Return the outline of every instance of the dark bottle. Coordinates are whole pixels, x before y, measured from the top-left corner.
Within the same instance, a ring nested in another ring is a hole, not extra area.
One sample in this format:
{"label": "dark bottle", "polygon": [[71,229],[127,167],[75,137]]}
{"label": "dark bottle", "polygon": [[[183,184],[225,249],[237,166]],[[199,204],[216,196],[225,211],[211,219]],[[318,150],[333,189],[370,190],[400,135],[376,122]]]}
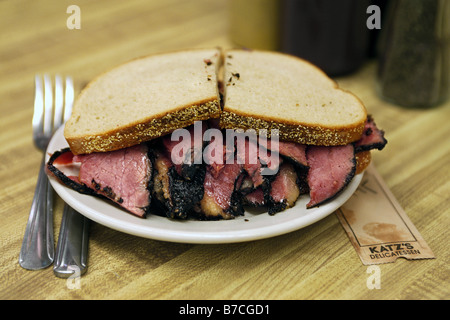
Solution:
{"label": "dark bottle", "polygon": [[372,2],[367,0],[284,0],[282,10],[282,25],[281,50],[308,60],[319,67],[330,76],[337,76],[347,74],[356,70],[367,58],[369,49],[370,31],[366,24],[368,16],[367,11]]}
{"label": "dark bottle", "polygon": [[449,89],[450,67],[450,1],[446,0],[392,0],[387,21],[381,32],[378,73],[378,90],[381,96],[387,100],[399,105],[409,107],[430,107],[438,104],[447,98]]}

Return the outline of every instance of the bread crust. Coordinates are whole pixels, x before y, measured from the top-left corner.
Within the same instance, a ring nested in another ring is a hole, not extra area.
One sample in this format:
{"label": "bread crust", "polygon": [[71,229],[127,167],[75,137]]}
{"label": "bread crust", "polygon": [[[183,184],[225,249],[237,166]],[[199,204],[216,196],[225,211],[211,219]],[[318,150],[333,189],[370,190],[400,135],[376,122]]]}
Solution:
{"label": "bread crust", "polygon": [[362,151],[364,152],[360,152],[356,153],[355,157],[356,159],[356,174],[362,173],[369,165],[371,162],[371,152],[369,151]]}
{"label": "bread crust", "polygon": [[86,154],[94,152],[103,152],[112,151],[128,147],[157,138],[170,133],[179,128],[187,127],[197,121],[206,120],[212,118],[218,118],[221,112],[220,101],[215,97],[198,102],[196,105],[181,106],[177,110],[153,116],[137,123],[131,123],[124,127],[120,127],[110,131],[105,132],[101,134],[85,135],[78,137],[66,137],[69,146],[74,154]]}
{"label": "bread crust", "polygon": [[[197,121],[206,120],[212,118],[219,118],[221,111],[220,98],[218,90],[217,95],[187,104],[140,120],[111,130],[99,133],[78,135],[70,134],[65,130],[64,136],[71,149],[74,154],[86,154],[96,152],[106,152],[128,147],[147,141],[151,140],[170,133],[179,128],[187,127]],[[217,50],[217,64],[214,66],[217,77],[218,68],[222,63],[223,56],[220,48],[198,48],[196,49],[183,49],[141,56],[124,62],[99,74],[90,81],[82,90],[75,100],[74,107],[76,107],[77,103],[93,84],[111,71],[129,63],[139,60],[171,54],[209,50]]]}
{"label": "bread crust", "polygon": [[[220,119],[220,127],[226,129],[242,129],[244,130],[253,129],[257,131],[262,129],[267,130],[269,137],[271,130],[276,129],[279,131],[279,136],[280,140],[290,141],[303,144],[328,146],[345,145],[359,140],[363,132],[366,119],[367,119],[367,111],[362,101],[354,94],[342,88],[322,70],[310,62],[299,57],[286,53],[275,52],[269,51],[269,54],[277,55],[290,58],[293,62],[298,61],[308,65],[313,68],[316,72],[322,74],[323,78],[328,80],[333,90],[338,90],[352,96],[361,107],[361,117],[360,121],[347,126],[323,126],[293,121],[287,118],[279,119],[262,115],[257,116],[240,111],[237,107],[228,107],[226,100]],[[231,62],[235,53],[249,50],[239,49],[231,49],[224,52],[224,56],[229,56]],[[250,50],[252,52],[266,53],[267,51],[261,50]]]}
{"label": "bread crust", "polygon": [[259,130],[267,130],[267,136],[270,137],[273,129],[278,130],[280,140],[290,141],[303,144],[328,146],[339,145],[345,145],[353,142],[359,140],[363,132],[364,126],[364,121],[353,127],[336,127],[324,128],[317,126],[310,126],[288,121],[279,122],[275,119],[266,118],[262,116],[257,118],[243,113],[232,112],[224,110],[220,117],[220,127],[226,129],[241,129],[246,130],[250,129]]}

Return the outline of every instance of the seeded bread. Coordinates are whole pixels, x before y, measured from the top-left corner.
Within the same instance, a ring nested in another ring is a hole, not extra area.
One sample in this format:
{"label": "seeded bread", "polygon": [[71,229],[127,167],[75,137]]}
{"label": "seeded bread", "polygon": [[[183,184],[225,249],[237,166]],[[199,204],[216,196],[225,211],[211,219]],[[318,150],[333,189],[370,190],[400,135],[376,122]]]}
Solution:
{"label": "seeded bread", "polygon": [[359,152],[355,154],[356,164],[356,174],[362,173],[369,165],[371,162],[371,151],[369,150],[370,151],[365,151]]}
{"label": "seeded bread", "polygon": [[271,130],[278,129],[280,140],[291,141],[304,144],[319,145],[344,145],[357,140],[361,137],[367,115],[365,107],[359,99],[350,93],[338,88],[337,84],[316,67],[301,59],[290,55],[273,52],[253,50],[229,50],[224,53],[224,106],[220,121],[221,128],[239,129],[266,129],[270,135]]}
{"label": "seeded bread", "polygon": [[75,101],[72,115],[65,126],[64,135],[73,153],[80,154],[111,151],[127,147],[162,136],[175,130],[192,124],[196,121],[219,117],[221,111],[217,80],[217,73],[221,64],[221,53],[219,49],[196,49],[148,56],[125,63],[101,75],[88,84]]}

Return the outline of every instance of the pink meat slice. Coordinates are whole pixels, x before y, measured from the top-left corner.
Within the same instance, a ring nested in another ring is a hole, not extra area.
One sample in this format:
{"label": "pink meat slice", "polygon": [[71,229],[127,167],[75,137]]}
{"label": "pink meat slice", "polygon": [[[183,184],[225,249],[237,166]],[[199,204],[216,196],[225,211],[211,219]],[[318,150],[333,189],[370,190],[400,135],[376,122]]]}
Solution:
{"label": "pink meat slice", "polygon": [[306,151],[306,145],[301,144],[292,142],[279,142],[279,152],[283,155],[290,158],[296,162],[304,166],[307,166]]}
{"label": "pink meat slice", "polygon": [[206,172],[204,182],[204,193],[203,198],[200,202],[202,213],[207,217],[212,219],[217,218],[232,219],[235,215],[239,215],[243,213],[241,207],[234,197],[236,193],[236,185],[242,172],[242,165],[235,163],[231,164],[225,164],[223,168],[218,172],[218,176],[216,176],[211,172],[212,168],[208,166]]}
{"label": "pink meat slice", "polygon": [[260,206],[264,206],[266,204],[263,189],[260,187],[259,187],[248,194],[244,196],[245,204],[258,207]]}
{"label": "pink meat slice", "polygon": [[265,140],[261,139],[259,142],[259,145],[269,150],[273,151],[278,149],[279,154],[288,158],[303,166],[307,167],[306,150],[306,145],[293,142],[285,141],[281,141],[275,142],[269,139]]}
{"label": "pink meat slice", "polygon": [[370,151],[368,150],[375,149],[382,150],[387,143],[387,141],[384,136],[384,131],[380,130],[376,125],[372,117],[369,116],[365,124],[364,130],[362,135],[360,139],[354,143],[355,148],[355,152],[366,151]]}
{"label": "pink meat slice", "polygon": [[271,184],[271,189],[270,193],[271,197],[274,201],[278,203],[287,201],[290,207],[294,204],[298,197],[300,193],[296,180],[297,180],[297,175],[292,165],[287,163],[283,163],[281,167],[279,173],[275,179]]}
{"label": "pink meat slice", "polygon": [[264,180],[262,174],[262,166],[259,157],[258,146],[256,142],[251,140],[245,140],[244,143],[237,143],[237,159],[240,164],[242,164],[244,169],[252,180],[254,188],[258,187],[263,184]]}
{"label": "pink meat slice", "polygon": [[241,173],[242,169],[241,165],[237,164],[225,164],[224,168],[220,171],[220,175],[216,178],[207,170],[204,183],[204,189],[206,194],[213,198],[218,205],[224,210],[226,210],[230,207],[231,203],[231,198],[232,194],[235,190],[235,184],[237,180]]}
{"label": "pink meat slice", "polygon": [[319,205],[326,201],[331,199],[337,195],[351,181],[355,174],[356,164],[353,144],[349,145],[328,147],[324,146],[312,146],[307,148],[307,158],[309,169],[307,180],[310,191],[310,201],[307,205],[308,209]]}
{"label": "pink meat slice", "polygon": [[168,157],[174,162],[174,166],[178,174],[189,180],[192,179],[195,174],[196,165],[202,164],[203,141],[202,138],[206,129],[206,125],[203,121],[196,124],[179,130],[185,130],[184,134],[191,138],[186,139],[182,135],[178,140],[176,135],[174,137],[173,133],[162,137],[162,143],[165,149],[166,155]]}
{"label": "pink meat slice", "polygon": [[146,214],[146,209],[150,204],[150,193],[148,189],[148,183],[151,176],[151,163],[148,156],[147,148],[146,144],[142,144],[131,147],[110,152],[86,154],[87,155],[78,155],[73,158],[73,162],[80,162],[79,181],[104,196],[115,202],[137,216],[142,217]]}
{"label": "pink meat slice", "polygon": [[271,186],[270,195],[269,214],[273,215],[274,214],[281,211],[294,206],[297,200],[300,195],[300,189],[297,183],[297,174],[292,164],[285,162],[280,167],[279,172],[274,181],[272,181]]}

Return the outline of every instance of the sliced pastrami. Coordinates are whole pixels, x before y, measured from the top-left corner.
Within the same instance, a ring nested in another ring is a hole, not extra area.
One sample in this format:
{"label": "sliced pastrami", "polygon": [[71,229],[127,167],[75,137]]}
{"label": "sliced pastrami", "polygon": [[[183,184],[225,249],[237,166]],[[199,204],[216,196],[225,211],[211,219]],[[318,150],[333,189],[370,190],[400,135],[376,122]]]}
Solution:
{"label": "sliced pastrami", "polygon": [[284,210],[293,206],[294,206],[300,194],[300,189],[297,183],[298,176],[292,164],[285,162],[280,167],[279,172],[275,178],[271,183],[269,207],[268,208],[271,215]]}
{"label": "sliced pastrami", "polygon": [[172,217],[187,218],[189,214],[197,203],[203,198],[204,190],[204,181],[207,167],[203,166],[196,170],[196,174],[192,176],[190,180],[186,180],[178,174],[173,166],[169,171],[169,179],[170,189],[173,205],[170,212]]}
{"label": "sliced pastrami", "polygon": [[[203,153],[204,163],[208,165],[208,169],[213,176],[217,178],[220,172],[224,167],[224,165],[227,161],[227,157],[234,155],[234,150],[230,150],[228,151],[221,138],[217,136],[212,136],[206,138],[210,140],[209,141],[205,148]],[[216,134],[220,136],[222,135],[221,131],[215,128],[211,130],[216,130]],[[209,134],[213,134],[210,131]]]}
{"label": "sliced pastrami", "polygon": [[[68,148],[55,152],[50,158],[47,164],[47,168],[57,179],[70,188],[80,193],[97,196],[111,200],[124,208],[128,211],[140,217],[144,217],[148,210],[151,200],[150,195],[152,167],[148,156],[146,144],[136,146],[111,152],[74,156]],[[65,173],[58,167],[61,165],[72,165],[78,163],[77,175],[69,175]]]}
{"label": "sliced pastrami", "polygon": [[306,145],[293,142],[281,141],[273,141],[269,139],[265,140],[260,138],[259,143],[260,146],[272,151],[277,151],[282,156],[293,161],[297,165],[304,167],[308,167],[306,156]]}
{"label": "sliced pastrami", "polygon": [[[153,186],[152,193],[153,203],[166,214],[167,208],[173,207],[173,205],[170,193],[169,172],[170,169],[173,165],[169,158],[162,152],[157,149],[153,149],[151,153],[151,158],[153,165],[154,170],[153,173]],[[156,214],[161,213],[159,212],[155,212]]]}
{"label": "sliced pastrami", "polygon": [[243,195],[245,195],[252,192],[255,188],[251,177],[249,177],[247,173],[243,172],[239,178],[238,177],[238,181],[236,185],[236,190],[240,190],[238,191]]}
{"label": "sliced pastrami", "polygon": [[260,186],[265,182],[264,178],[262,174],[262,165],[260,161],[258,149],[258,145],[254,141],[246,139],[242,139],[242,141],[237,142],[236,149],[236,159],[238,163],[242,164],[243,168],[247,173],[253,184],[253,187],[256,188]]}
{"label": "sliced pastrami", "polygon": [[243,204],[246,205],[253,207],[261,207],[266,205],[266,197],[265,197],[263,189],[260,187],[243,196]]}
{"label": "sliced pastrami", "polygon": [[242,215],[243,211],[239,191],[236,190],[236,185],[242,172],[242,165],[235,163],[225,165],[220,171],[217,177],[211,173],[211,169],[208,165],[206,172],[204,183],[204,193],[203,198],[200,202],[201,211],[206,219],[231,219],[238,215]]}
{"label": "sliced pastrami", "polygon": [[182,177],[187,180],[193,179],[197,171],[201,169],[202,165],[203,142],[202,138],[207,125],[202,121],[197,121],[194,125],[175,131],[171,134],[167,135],[162,138],[162,143],[165,149],[167,156],[171,159],[178,174]]}
{"label": "sliced pastrami", "polygon": [[354,177],[356,168],[355,154],[353,144],[343,146],[334,146],[330,147],[322,146],[311,146],[307,148],[307,157],[309,168],[307,179],[309,188],[310,197],[310,201],[307,205],[308,209],[319,205],[335,197],[339,192],[343,190]]}
{"label": "sliced pastrami", "polygon": [[[260,189],[264,197],[263,201],[259,201],[258,207],[260,203],[268,203],[269,201],[270,184],[275,178],[279,171],[279,167],[282,162],[277,153],[271,153],[271,151],[266,149],[261,151],[255,139],[245,139],[247,140],[238,141],[236,147],[236,157],[243,165],[246,176],[240,188],[241,194],[244,196],[252,191]],[[257,203],[253,201],[252,205],[257,205]]]}
{"label": "sliced pastrami", "polygon": [[72,165],[74,156],[75,156],[70,149],[71,148],[64,148],[64,149],[54,152],[50,159],[49,160],[49,164],[51,161],[52,165]]}
{"label": "sliced pastrami", "polygon": [[47,168],[47,172],[51,174],[63,184],[72,189],[82,194],[92,195],[96,196],[100,196],[94,190],[83,184],[79,182],[78,175],[69,175],[64,172],[58,167],[61,165],[69,165],[73,163],[73,159],[74,155],[69,148],[64,148],[64,149],[54,152],[50,157],[46,167]]}
{"label": "sliced pastrami", "polygon": [[206,168],[202,167],[196,170],[196,174],[188,180],[179,175],[174,165],[166,154],[157,150],[153,150],[152,155],[154,166],[153,189],[152,194],[154,199],[156,210],[163,210],[167,217],[172,218],[187,218],[189,214],[194,208],[194,206],[203,198],[203,184]]}
{"label": "sliced pastrami", "polygon": [[371,116],[368,116],[361,139],[354,143],[355,148],[355,152],[368,151],[374,149],[382,150],[387,143],[387,141],[384,136],[384,131],[377,128],[376,124]]}
{"label": "sliced pastrami", "polygon": [[296,163],[297,164],[306,167],[308,167],[306,156],[306,145],[293,142],[286,142],[282,141],[280,142],[279,143],[279,150],[280,154],[290,159]]}
{"label": "sliced pastrami", "polygon": [[73,161],[81,163],[78,177],[79,182],[94,190],[97,193],[113,201],[139,217],[143,217],[146,213],[150,204],[150,200],[149,181],[151,180],[152,168],[150,160],[148,156],[148,148],[146,144],[141,144],[135,146],[110,152],[86,154],[74,156]]}

